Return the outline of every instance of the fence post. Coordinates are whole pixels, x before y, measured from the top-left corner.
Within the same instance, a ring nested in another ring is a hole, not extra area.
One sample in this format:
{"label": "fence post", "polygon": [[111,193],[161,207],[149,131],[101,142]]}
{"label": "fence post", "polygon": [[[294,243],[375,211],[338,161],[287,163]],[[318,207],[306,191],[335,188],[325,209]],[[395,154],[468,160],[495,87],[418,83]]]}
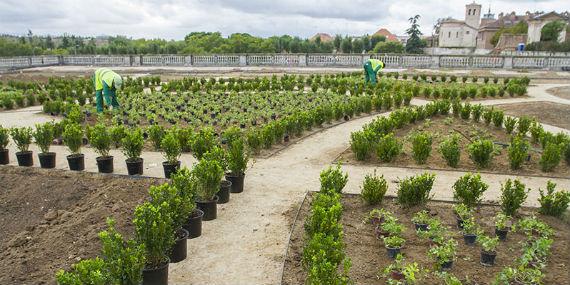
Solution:
{"label": "fence post", "polygon": [[302,67],[307,67],[308,63],[307,65],[307,55],[305,54],[300,54],[299,57],[299,66]]}
{"label": "fence post", "polygon": [[59,65],[63,66],[64,64],[64,56],[62,55],[58,55],[60,56],[57,56],[58,61],[58,65]]}
{"label": "fence post", "polygon": [[503,62],[503,68],[506,69],[513,69],[513,61],[514,61],[512,56],[505,56]]}
{"label": "fence post", "polygon": [[239,55],[239,66],[247,66],[247,55]]}
{"label": "fence post", "polygon": [[438,55],[433,55],[431,56],[432,58],[432,63],[430,67],[431,68],[437,68],[435,69],[439,68],[440,64],[440,56]]}

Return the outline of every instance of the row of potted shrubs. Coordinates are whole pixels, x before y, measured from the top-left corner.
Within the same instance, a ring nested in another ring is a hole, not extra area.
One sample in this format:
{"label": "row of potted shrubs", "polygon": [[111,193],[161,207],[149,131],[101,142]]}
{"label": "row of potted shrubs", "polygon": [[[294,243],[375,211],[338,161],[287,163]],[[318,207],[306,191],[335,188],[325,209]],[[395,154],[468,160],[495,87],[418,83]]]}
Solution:
{"label": "row of potted shrubs", "polygon": [[[543,149],[540,160],[541,170],[545,172],[553,171],[563,158],[570,164],[570,137],[564,133],[554,134],[543,129],[542,125],[535,120],[525,116],[518,118],[506,117],[502,111],[480,105],[462,104],[458,101],[438,100],[423,106],[400,109],[393,112],[388,116],[378,118],[359,131],[351,133],[351,148],[357,160],[367,160],[373,152],[382,162],[392,162],[402,151],[402,144],[394,134],[394,131],[410,124],[438,115],[448,116],[452,112],[455,117],[476,122],[483,122],[487,125],[493,125],[498,128],[504,128],[507,134],[511,135],[511,142],[507,149],[511,169],[515,170],[521,168],[523,162],[527,160],[531,149],[527,134],[530,134],[532,143],[540,143]],[[489,166],[495,151],[494,142],[488,139],[479,139],[472,142],[468,147],[469,156],[479,168],[484,168]],[[427,132],[416,132],[409,137],[412,144],[412,155],[417,164],[424,164],[432,152],[432,135]],[[439,151],[450,167],[457,167],[460,159],[459,135],[449,135],[439,146]]]}
{"label": "row of potted shrubs", "polygon": [[[493,266],[496,255],[496,248],[499,242],[506,240],[508,231],[521,231],[529,236],[524,248],[525,255],[518,260],[518,267],[506,268],[496,277],[497,284],[507,284],[503,281],[513,281],[519,278],[526,278],[529,272],[541,277],[541,272],[533,269],[544,267],[526,268],[529,264],[535,266],[539,263],[543,265],[549,253],[552,231],[549,226],[534,217],[522,219],[513,226],[512,219],[525,201],[530,190],[518,180],[508,179],[501,187],[500,211],[495,217],[495,237],[489,237],[477,224],[474,217],[474,212],[481,203],[483,195],[490,185],[483,182],[479,174],[468,173],[457,180],[452,187],[454,191],[454,200],[458,202],[453,208],[457,218],[457,226],[462,231],[464,240],[467,245],[472,245],[477,241],[481,246],[481,265]],[[405,284],[417,284],[417,275],[420,271],[416,263],[404,264],[400,252],[405,242],[402,233],[405,229],[403,224],[388,211],[381,209],[373,209],[365,220],[372,224],[379,239],[383,240],[389,256],[396,261],[383,270],[383,274],[394,284],[405,281]],[[432,245],[428,253],[435,259],[437,268],[444,270],[451,268],[457,244],[449,234],[449,229],[438,219],[431,216],[427,210],[421,210],[412,217],[418,237],[431,239]],[[397,192],[397,201],[403,208],[424,207],[429,200],[435,176],[425,173],[400,180]],[[539,201],[540,205],[539,213],[560,217],[566,210],[570,202],[570,191],[555,191],[556,184],[548,180],[546,191],[539,189],[540,195]],[[364,202],[370,205],[380,204],[387,190],[387,183],[383,176],[378,176],[374,173],[365,177],[361,190],[361,196]],[[461,284],[457,278],[449,274],[441,275],[446,284]],[[532,231],[533,227],[539,230]]]}
{"label": "row of potted shrubs", "polygon": [[[142,284],[155,285],[168,284],[168,265],[187,259],[187,240],[201,236],[202,221],[214,220],[217,215],[217,203],[225,203],[229,201],[231,181],[222,180],[228,160],[221,148],[214,148],[203,155],[191,170],[185,167],[171,173],[169,183],[151,187],[149,191],[150,200],[137,206],[134,212],[133,222],[135,229],[135,238],[126,242],[114,228],[114,220],[108,219],[108,229],[98,234],[103,244],[101,257],[84,260],[76,264],[68,271],[61,270],[55,275],[59,285],[92,284]],[[228,143],[229,156],[243,146],[243,138],[237,137]]]}

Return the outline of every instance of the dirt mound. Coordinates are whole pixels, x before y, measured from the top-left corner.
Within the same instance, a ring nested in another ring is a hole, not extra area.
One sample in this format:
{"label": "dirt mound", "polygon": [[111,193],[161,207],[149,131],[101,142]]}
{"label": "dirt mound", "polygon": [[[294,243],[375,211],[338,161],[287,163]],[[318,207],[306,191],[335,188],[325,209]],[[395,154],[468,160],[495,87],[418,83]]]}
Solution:
{"label": "dirt mound", "polygon": [[97,233],[104,229],[106,217],[112,216],[117,222],[117,229],[127,236],[131,236],[133,230],[131,221],[134,207],[148,197],[148,189],[150,185],[160,184],[164,180],[152,178],[131,178],[112,175],[103,175],[55,170],[1,166],[0,171],[0,227],[2,231],[0,238],[0,284],[54,284],[54,273],[61,268],[67,268],[78,260],[95,256],[100,250],[100,244]]}

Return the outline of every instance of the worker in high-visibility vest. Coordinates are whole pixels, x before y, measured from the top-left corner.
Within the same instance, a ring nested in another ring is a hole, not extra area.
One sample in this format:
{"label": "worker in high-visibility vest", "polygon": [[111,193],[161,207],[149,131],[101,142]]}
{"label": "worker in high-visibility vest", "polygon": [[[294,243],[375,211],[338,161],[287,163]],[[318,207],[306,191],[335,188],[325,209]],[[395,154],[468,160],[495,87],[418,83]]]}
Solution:
{"label": "worker in high-visibility vest", "polygon": [[96,94],[96,98],[97,112],[99,113],[103,112],[103,97],[104,95],[106,105],[111,105],[114,109],[118,109],[119,105],[116,94],[116,90],[121,88],[123,81],[121,76],[113,71],[107,68],[100,68],[95,71],[93,78]]}
{"label": "worker in high-visibility vest", "polygon": [[364,65],[365,81],[366,83],[371,82],[373,86],[377,83],[377,74],[380,70],[384,68],[384,64],[381,60],[373,59],[368,59]]}

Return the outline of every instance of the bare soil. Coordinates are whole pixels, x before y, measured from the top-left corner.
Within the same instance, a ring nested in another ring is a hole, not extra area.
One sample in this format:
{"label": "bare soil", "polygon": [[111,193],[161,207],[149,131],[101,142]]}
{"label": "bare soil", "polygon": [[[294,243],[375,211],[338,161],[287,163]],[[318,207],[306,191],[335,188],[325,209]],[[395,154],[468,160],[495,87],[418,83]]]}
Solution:
{"label": "bare soil", "polygon": [[[359,195],[351,195],[345,194],[342,199],[344,211],[341,219],[344,229],[345,252],[351,260],[352,264],[349,275],[354,284],[386,284],[386,278],[382,276],[381,270],[393,262],[388,256],[381,240],[377,239],[372,225],[362,222],[368,212],[376,207],[364,205]],[[450,272],[467,284],[490,284],[498,273],[505,267],[513,265],[514,260],[521,255],[521,246],[519,242],[525,238],[523,234],[510,232],[506,242],[501,242],[498,247],[495,266],[488,267],[480,265],[480,249],[479,245],[471,246],[465,245],[461,234],[456,225],[456,219],[452,209],[453,204],[433,201],[428,203],[427,207],[431,214],[441,220],[453,232],[453,237],[458,243],[456,259]],[[570,260],[568,253],[570,249],[570,226],[558,219],[537,214],[535,210],[530,208],[523,208],[520,212],[521,216],[536,215],[555,229],[554,242],[551,249],[551,255],[544,271],[545,275],[544,284],[569,284],[570,278],[568,271]],[[378,208],[384,208],[393,212],[396,216],[405,226],[404,236],[406,242],[402,252],[407,262],[417,262],[421,268],[433,272],[435,263],[427,254],[430,245],[428,241],[420,239],[416,234],[411,219],[413,214],[420,209],[403,210],[395,203],[395,199],[387,197]],[[305,219],[309,213],[311,197],[308,197],[301,209],[298,219],[294,226],[284,270],[283,284],[304,284],[307,275],[303,270],[301,264],[303,246],[305,241],[303,225]],[[497,206],[486,205],[480,207],[475,215],[477,222],[487,234],[492,235],[494,231],[493,216],[501,209]],[[432,273],[425,273],[420,276],[420,284],[443,284]]]}
{"label": "bare soil", "polygon": [[565,86],[561,87],[557,87],[549,89],[546,91],[552,95],[565,99],[569,99],[570,101],[570,86]]}
{"label": "bare soil", "polygon": [[[570,105],[548,102],[534,102],[532,103],[517,103],[513,104],[497,105],[497,108],[503,109],[506,114],[513,116],[526,116],[535,117],[540,122],[570,130]],[[568,99],[570,99],[570,92],[568,95]]]}
{"label": "bare soil", "polygon": [[[471,120],[463,120],[457,117],[436,116],[429,120],[407,125],[400,129],[396,130],[395,134],[403,145],[402,153],[392,162],[386,163],[379,160],[374,153],[367,161],[357,161],[350,147],[341,154],[337,160],[343,163],[358,165],[370,164],[384,166],[406,167],[428,169],[473,171],[506,174],[535,176],[562,177],[570,177],[570,167],[563,161],[551,172],[542,172],[539,165],[541,146],[533,143],[530,152],[530,161],[525,161],[520,169],[511,171],[506,147],[510,142],[510,137],[505,130],[492,126],[486,126],[483,122],[475,123]],[[497,151],[490,164],[487,168],[479,169],[469,157],[467,150],[468,144],[479,138],[491,139],[495,144]],[[432,150],[430,156],[425,164],[419,166],[412,157],[412,145],[407,136],[416,131],[424,131],[429,132],[433,135]],[[459,164],[457,168],[449,167],[438,150],[440,143],[449,135],[454,133],[460,134],[460,147],[461,151]]]}
{"label": "bare soil", "polygon": [[135,206],[147,199],[148,188],[165,180],[154,178],[131,178],[112,175],[104,175],[32,168],[0,166],[0,226],[2,230],[0,237],[0,284],[55,284],[55,274],[60,268],[69,269],[70,265],[82,259],[94,257],[100,252],[98,233],[106,227],[106,217],[113,217],[116,221],[116,228],[126,237],[132,236],[133,228],[131,221]]}

